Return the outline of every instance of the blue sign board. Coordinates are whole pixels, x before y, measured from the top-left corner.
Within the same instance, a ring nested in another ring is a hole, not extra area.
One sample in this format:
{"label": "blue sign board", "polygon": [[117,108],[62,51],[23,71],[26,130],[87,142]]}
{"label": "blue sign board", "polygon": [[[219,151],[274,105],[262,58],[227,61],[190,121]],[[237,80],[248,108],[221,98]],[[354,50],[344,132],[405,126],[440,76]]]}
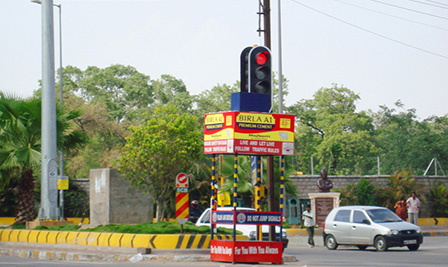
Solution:
{"label": "blue sign board", "polygon": [[[236,211],[236,224],[241,224],[264,225],[278,225],[278,226],[282,225],[282,218],[280,212],[266,212],[244,211]],[[212,223],[230,224],[234,223],[233,211],[213,211],[212,216]]]}

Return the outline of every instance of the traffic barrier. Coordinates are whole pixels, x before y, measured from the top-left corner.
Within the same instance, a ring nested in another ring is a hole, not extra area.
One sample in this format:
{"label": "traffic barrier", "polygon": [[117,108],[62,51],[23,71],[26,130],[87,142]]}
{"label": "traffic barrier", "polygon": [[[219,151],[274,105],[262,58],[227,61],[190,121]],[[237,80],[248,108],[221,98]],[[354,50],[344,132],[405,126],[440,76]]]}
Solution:
{"label": "traffic barrier", "polygon": [[[178,235],[173,234],[163,235],[139,234],[106,233],[94,232],[81,232],[30,230],[22,230],[0,229],[0,242],[7,242],[39,243],[46,244],[63,244],[88,246],[119,247],[134,248],[143,247],[157,249],[204,249],[210,247],[211,235],[192,234]],[[214,234],[216,240],[232,240],[232,235],[222,235]],[[237,235],[237,240],[248,240],[248,236]]]}

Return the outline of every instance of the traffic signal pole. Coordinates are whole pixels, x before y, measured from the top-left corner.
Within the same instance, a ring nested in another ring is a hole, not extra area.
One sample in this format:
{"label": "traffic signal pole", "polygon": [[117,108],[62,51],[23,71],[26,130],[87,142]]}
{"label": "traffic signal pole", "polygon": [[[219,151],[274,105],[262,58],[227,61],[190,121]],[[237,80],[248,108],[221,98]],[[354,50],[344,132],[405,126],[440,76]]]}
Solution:
{"label": "traffic signal pole", "polygon": [[[267,175],[268,191],[268,195],[269,211],[276,211],[275,202],[275,194],[274,171],[274,160],[273,156],[267,156]],[[271,49],[271,43],[270,10],[270,0],[263,0],[263,21],[264,31],[263,29],[264,35],[264,45],[270,49]],[[275,226],[271,226],[270,228],[269,241],[275,241]]]}

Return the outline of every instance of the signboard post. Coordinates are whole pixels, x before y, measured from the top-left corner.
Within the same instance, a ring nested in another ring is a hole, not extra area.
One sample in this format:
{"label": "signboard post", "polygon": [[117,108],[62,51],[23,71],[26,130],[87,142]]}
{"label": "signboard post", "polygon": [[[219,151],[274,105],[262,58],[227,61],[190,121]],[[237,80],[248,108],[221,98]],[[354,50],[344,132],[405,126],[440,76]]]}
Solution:
{"label": "signboard post", "polygon": [[184,173],[179,173],[176,178],[176,194],[175,198],[176,202],[176,217],[177,221],[181,224],[181,233],[183,233],[183,226],[187,221],[189,217],[189,180],[188,176]]}

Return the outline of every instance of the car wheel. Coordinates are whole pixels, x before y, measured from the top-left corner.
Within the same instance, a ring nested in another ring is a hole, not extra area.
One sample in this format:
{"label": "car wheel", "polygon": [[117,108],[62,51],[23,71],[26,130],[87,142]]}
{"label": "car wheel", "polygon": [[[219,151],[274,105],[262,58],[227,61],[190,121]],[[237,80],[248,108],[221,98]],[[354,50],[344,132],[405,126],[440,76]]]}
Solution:
{"label": "car wheel", "polygon": [[383,236],[378,236],[375,240],[374,244],[377,251],[386,251],[388,248],[386,240]]}
{"label": "car wheel", "polygon": [[419,244],[415,244],[413,245],[409,245],[407,246],[409,250],[414,251],[418,250],[419,246]]}
{"label": "car wheel", "polygon": [[357,247],[361,250],[366,250],[367,246],[363,245],[358,245]]}
{"label": "car wheel", "polygon": [[333,237],[335,236],[329,235],[328,235],[325,240],[325,244],[326,246],[329,250],[333,250],[337,249],[338,245],[335,238]]}

